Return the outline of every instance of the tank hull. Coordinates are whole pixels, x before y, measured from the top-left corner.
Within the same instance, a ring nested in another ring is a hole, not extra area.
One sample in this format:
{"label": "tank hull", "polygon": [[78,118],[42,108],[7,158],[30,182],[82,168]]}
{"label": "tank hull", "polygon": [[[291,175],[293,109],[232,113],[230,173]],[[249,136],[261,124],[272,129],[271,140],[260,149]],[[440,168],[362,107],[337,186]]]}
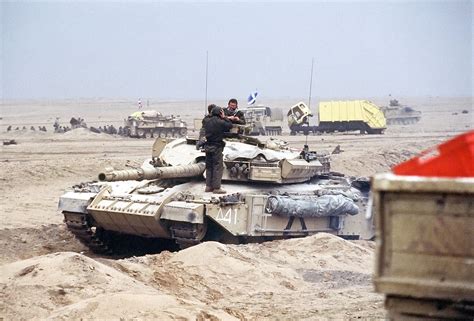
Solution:
{"label": "tank hull", "polygon": [[[343,213],[334,216],[329,212],[312,216],[294,216],[290,214],[270,213],[266,204],[275,191],[287,195],[294,195],[296,199],[304,196],[316,198],[315,192],[331,183],[328,179],[313,184],[273,185],[264,184],[251,186],[235,183],[225,183],[221,186],[229,193],[218,199],[216,194],[204,192],[205,185],[203,181],[179,184],[168,188],[159,188],[153,193],[141,194],[145,188],[149,188],[160,181],[143,181],[148,185],[132,188],[137,191],[124,196],[123,191],[113,192],[113,182],[95,183],[100,185],[101,191],[97,193],[69,192],[61,196],[59,209],[64,213],[66,223],[74,214],[85,222],[89,222],[90,226],[84,225],[85,229],[111,231],[124,235],[131,235],[148,238],[176,240],[177,244],[195,244],[204,240],[220,240],[223,235],[231,236],[232,243],[238,240],[305,236],[320,232],[327,232],[343,237],[369,239],[373,237],[373,223],[362,214],[365,208],[366,201],[362,196],[354,205],[360,207],[359,214],[353,216]],[[176,236],[176,228],[182,232],[183,226],[188,228],[188,234]],[[342,192],[352,189],[348,186],[335,189]],[[89,237],[94,245],[99,241],[95,238]],[[85,232],[79,231],[79,236]],[[73,233],[78,231],[72,228]]]}

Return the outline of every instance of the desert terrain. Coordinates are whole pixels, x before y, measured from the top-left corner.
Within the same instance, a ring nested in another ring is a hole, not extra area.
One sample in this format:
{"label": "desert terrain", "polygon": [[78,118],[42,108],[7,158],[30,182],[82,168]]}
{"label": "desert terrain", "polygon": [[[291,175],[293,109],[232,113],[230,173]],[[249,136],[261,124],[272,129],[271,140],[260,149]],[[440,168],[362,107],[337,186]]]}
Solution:
{"label": "desert terrain", "polygon": [[[75,184],[98,179],[97,175],[106,165],[121,169],[127,166],[139,166],[150,154],[153,140],[127,138],[114,135],[94,133],[82,128],[63,133],[54,133],[52,125],[57,117],[62,125],[68,125],[71,117],[83,117],[88,125],[96,127],[107,125],[122,126],[124,118],[136,110],[136,102],[125,100],[98,99],[92,100],[33,101],[5,101],[1,102],[0,141],[15,140],[17,144],[1,145],[0,162],[0,247],[0,318],[7,320],[24,319],[144,319],[171,320],[299,320],[363,318],[384,319],[383,296],[374,292],[371,280],[374,263],[374,241],[348,241],[323,233],[300,239],[275,241],[258,244],[230,245],[208,242],[180,251],[119,258],[93,255],[64,227],[62,214],[57,210],[58,199],[65,189]],[[290,146],[299,148],[307,141],[311,150],[331,152],[338,144],[343,151],[331,157],[332,170],[352,176],[370,176],[376,173],[389,171],[392,166],[413,156],[417,153],[456,135],[474,128],[473,98],[408,97],[399,99],[400,103],[409,105],[422,112],[422,120],[415,125],[390,125],[383,135],[362,135],[355,133],[344,133],[303,136],[289,136],[287,124],[283,124],[284,132],[279,138],[288,141]],[[142,109],[156,109],[165,114],[179,114],[187,124],[191,135],[193,119],[202,118],[205,108],[204,101],[150,101]],[[298,101],[287,99],[261,102],[285,110]],[[373,103],[387,106],[388,98],[372,98]],[[46,126],[47,132],[38,131],[37,126]],[[211,101],[224,107],[225,101]]]}

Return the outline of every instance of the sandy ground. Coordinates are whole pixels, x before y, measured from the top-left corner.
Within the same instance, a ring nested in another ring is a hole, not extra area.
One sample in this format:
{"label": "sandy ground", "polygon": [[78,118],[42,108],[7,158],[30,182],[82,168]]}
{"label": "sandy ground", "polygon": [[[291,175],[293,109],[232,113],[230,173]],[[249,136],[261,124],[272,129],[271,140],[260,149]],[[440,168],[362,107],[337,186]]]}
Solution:
{"label": "sandy ground", "polygon": [[[57,210],[58,199],[64,189],[76,183],[93,180],[106,165],[119,168],[141,164],[151,151],[152,140],[126,138],[104,134],[97,134],[81,129],[62,134],[52,133],[52,124],[57,116],[65,126],[71,117],[83,117],[90,126],[110,125],[121,126],[124,117],[134,111],[134,102],[99,99],[92,101],[41,101],[1,102],[0,140],[16,139],[18,145],[0,146],[0,194],[0,244],[1,248],[0,267],[0,319],[72,319],[89,318],[183,320],[231,320],[351,318],[384,318],[383,297],[373,292],[371,280],[374,244],[369,241],[346,241],[324,233],[306,238],[245,245],[225,245],[209,242],[176,253],[166,252],[138,257],[122,258],[98,257],[88,252],[64,227],[61,214]],[[368,176],[381,172],[421,151],[457,134],[474,128],[472,98],[442,98],[399,98],[401,103],[408,104],[423,112],[422,119],[417,125],[389,127],[384,135],[341,134],[308,136],[307,141],[312,149],[330,152],[339,144],[343,152],[332,157],[332,169],[349,175]],[[193,119],[203,117],[204,102],[150,102],[149,110],[155,108],[166,114],[179,114],[191,126]],[[6,132],[7,125],[15,127],[46,125],[48,132],[25,130]],[[281,137],[296,148],[307,142],[305,136],[290,136],[286,133]],[[286,108],[297,101],[267,101],[270,106]],[[371,99],[380,106],[387,102],[382,99]]]}

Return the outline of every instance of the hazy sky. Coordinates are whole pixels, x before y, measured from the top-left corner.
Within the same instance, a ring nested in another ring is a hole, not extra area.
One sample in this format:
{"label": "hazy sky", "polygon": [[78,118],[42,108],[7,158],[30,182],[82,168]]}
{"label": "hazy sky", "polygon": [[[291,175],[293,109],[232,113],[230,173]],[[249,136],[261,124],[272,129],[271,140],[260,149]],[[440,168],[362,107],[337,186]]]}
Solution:
{"label": "hazy sky", "polygon": [[120,98],[203,99],[205,94],[206,50],[209,54],[208,98],[245,97],[256,88],[261,98],[308,98],[312,58],[315,60],[312,96],[339,97],[407,96],[471,96],[473,91],[473,5],[471,1],[444,1],[300,2],[179,2],[32,2],[1,2],[1,94],[2,99],[29,98],[86,98],[99,97]]}

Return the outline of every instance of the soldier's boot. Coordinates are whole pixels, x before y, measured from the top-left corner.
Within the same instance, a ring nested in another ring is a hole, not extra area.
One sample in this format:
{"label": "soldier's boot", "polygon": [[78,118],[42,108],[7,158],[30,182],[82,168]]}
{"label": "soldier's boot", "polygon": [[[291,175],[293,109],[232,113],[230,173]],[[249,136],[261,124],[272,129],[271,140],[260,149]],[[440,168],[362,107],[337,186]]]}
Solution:
{"label": "soldier's boot", "polygon": [[218,189],[214,189],[213,192],[215,194],[224,194],[228,193],[224,190],[220,188]]}
{"label": "soldier's boot", "polygon": [[212,192],[213,190],[213,188],[208,186],[206,186],[205,191],[206,192]]}

